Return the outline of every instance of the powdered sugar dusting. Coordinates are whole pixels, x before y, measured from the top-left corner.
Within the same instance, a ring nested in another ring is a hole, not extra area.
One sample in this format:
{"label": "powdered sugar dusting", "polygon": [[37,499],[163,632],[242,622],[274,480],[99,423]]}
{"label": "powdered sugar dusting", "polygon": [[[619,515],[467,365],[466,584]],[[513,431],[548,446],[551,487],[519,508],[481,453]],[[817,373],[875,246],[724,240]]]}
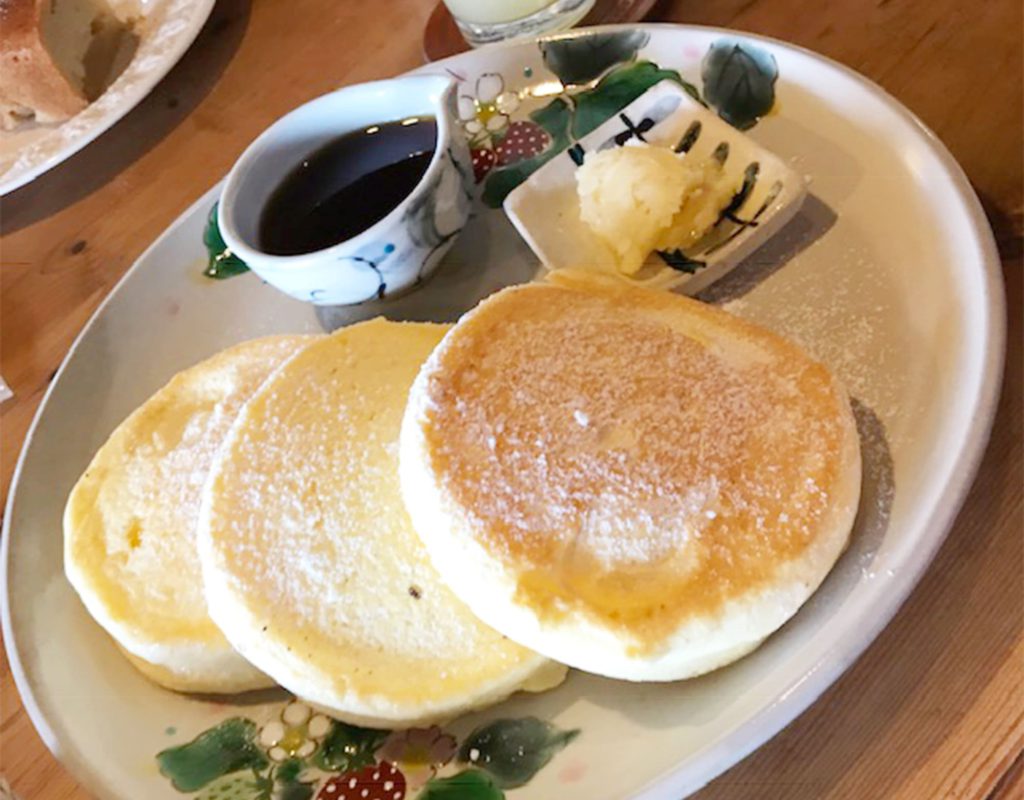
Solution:
{"label": "powdered sugar dusting", "polygon": [[431,693],[442,697],[468,679],[469,690],[534,656],[480,623],[439,578],[403,509],[398,482],[398,438],[407,390],[420,364],[444,333],[442,327],[378,322],[348,328],[315,344],[283,368],[250,405],[224,458],[211,497],[210,535],[220,563],[217,580],[229,583],[256,619],[238,622],[246,641],[273,642],[290,649],[304,671],[353,690],[391,696],[409,683],[409,671],[416,663],[432,663]]}
{"label": "powdered sugar dusting", "polygon": [[787,283],[781,287],[771,280],[756,288],[757,297],[745,295],[721,304],[726,311],[756,322],[798,343],[835,373],[849,393],[874,411],[884,423],[889,423],[902,411],[899,399],[904,393],[904,370],[899,364],[900,354],[895,344],[907,336],[892,328],[899,315],[892,305],[899,294],[888,287],[885,272],[870,254],[850,247],[837,263],[831,264],[827,279],[819,266],[792,264],[787,269]]}
{"label": "powdered sugar dusting", "polygon": [[[829,374],[783,343],[760,334],[728,329],[716,312],[697,312],[689,319],[663,309],[639,311],[631,303],[661,302],[613,292],[599,297],[536,285],[505,293],[462,322],[437,359],[428,390],[433,404],[427,431],[435,468],[449,493],[475,521],[476,534],[495,554],[523,569],[551,571],[555,584],[594,587],[591,606],[602,604],[595,582],[637,570],[659,572],[659,594],[710,592],[715,598],[759,578],[778,557],[799,551],[814,537],[841,469],[841,453],[849,433],[847,409]],[[575,412],[586,407],[587,426],[580,425]],[[479,446],[494,437],[495,447]]]}
{"label": "powdered sugar dusting", "polygon": [[103,563],[107,582],[128,598],[132,615],[138,615],[143,628],[154,620],[212,624],[208,621],[194,537],[201,497],[208,471],[240,408],[276,366],[304,343],[303,337],[274,337],[237,346],[177,376],[119,428],[83,477],[84,491],[96,491],[95,502],[85,513],[98,516],[108,558]]}

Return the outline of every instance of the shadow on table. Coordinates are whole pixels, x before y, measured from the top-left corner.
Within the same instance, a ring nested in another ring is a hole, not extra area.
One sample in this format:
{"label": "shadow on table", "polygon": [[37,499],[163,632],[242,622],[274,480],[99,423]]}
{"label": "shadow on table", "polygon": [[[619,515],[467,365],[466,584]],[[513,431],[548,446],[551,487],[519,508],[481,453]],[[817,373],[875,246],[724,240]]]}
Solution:
{"label": "shadow on table", "polygon": [[87,146],[67,160],[3,198],[2,231],[9,234],[54,214],[80,200],[111,180],[152,148],[180,124],[213,88],[238,48],[249,20],[251,0],[218,0],[211,15],[194,43],[163,80],[125,117]]}
{"label": "shadow on table", "polygon": [[1014,210],[1007,210],[989,194],[976,185],[972,184],[974,188],[993,233],[1000,256],[1004,261],[1022,258],[1024,251],[1024,210],[1019,207]]}

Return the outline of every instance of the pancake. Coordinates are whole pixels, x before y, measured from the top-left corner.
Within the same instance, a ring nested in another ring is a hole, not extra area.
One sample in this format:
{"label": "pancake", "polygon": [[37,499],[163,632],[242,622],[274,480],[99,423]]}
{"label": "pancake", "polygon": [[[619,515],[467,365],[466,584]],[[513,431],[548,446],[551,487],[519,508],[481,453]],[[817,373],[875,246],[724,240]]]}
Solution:
{"label": "pancake", "polygon": [[314,337],[278,336],[242,343],[180,373],[122,422],[95,456],[69,496],[64,515],[65,573],[93,617],[103,626],[138,669],[160,685],[179,691],[230,693],[271,686],[274,682],[238,655],[207,615],[200,565],[195,547],[195,529],[204,483],[216,450],[224,440],[240,407],[276,367],[311,341]]}
{"label": "pancake", "polygon": [[239,652],[289,690],[316,707],[351,723],[384,727],[424,724],[495,702],[520,688],[544,689],[562,680],[565,670],[486,627],[442,583],[411,526],[401,500],[397,471],[399,430],[409,388],[421,364],[448,329],[441,325],[389,322],[379,319],[342,329],[309,347],[280,369],[245,406],[212,471],[201,513],[199,547],[210,614]]}
{"label": "pancake", "polygon": [[680,296],[634,288],[579,274],[555,273],[547,283],[504,289],[464,316],[427,360],[411,391],[401,436],[402,491],[414,525],[444,580],[485,622],[520,643],[573,668],[634,681],[682,679],[717,668],[747,653],[785,622],[819,585],[846,545],[859,500],[860,458],[856,427],[845,392],[828,370],[792,343],[713,307]]}

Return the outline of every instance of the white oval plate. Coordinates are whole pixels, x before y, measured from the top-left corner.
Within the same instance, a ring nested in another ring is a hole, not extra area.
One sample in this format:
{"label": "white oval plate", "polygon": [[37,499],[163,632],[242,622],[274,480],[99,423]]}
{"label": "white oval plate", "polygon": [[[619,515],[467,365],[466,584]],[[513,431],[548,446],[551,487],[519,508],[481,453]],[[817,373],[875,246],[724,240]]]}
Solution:
{"label": "white oval plate", "polygon": [[197,36],[213,8],[213,0],[122,0],[111,5],[138,13],[138,45],[130,63],[107,90],[84,110],[69,120],[58,124],[41,124],[29,123],[14,130],[0,132],[0,197],[29,182],[73,155],[112,126],[139,103],[179,60]]}
{"label": "white oval plate", "polygon": [[[800,341],[839,374],[855,399],[866,465],[862,506],[851,545],[821,589],[786,627],[749,658],[707,677],[673,684],[628,684],[575,673],[561,688],[540,696],[519,697],[450,727],[461,740],[480,721],[532,714],[581,733],[513,797],[568,800],[679,799],[745,756],[805,709],[872,641],[910,592],[939,546],[968,488],[988,435],[1002,364],[1004,304],[992,236],[965,177],[943,146],[913,116],[877,87],[836,63],[785,44],[749,37],[742,44],[774,57],[778,70],[778,111],[749,130],[754,139],[788,161],[809,180],[809,198],[792,222],[749,260],[705,293],[705,298]],[[183,798],[157,768],[154,753],[184,743],[230,716],[250,717],[257,726],[279,714],[283,700],[274,694],[225,704],[163,692],[135,673],[85,612],[61,572],[61,513],[65,496],[93,453],[119,421],[176,371],[233,342],[271,332],[317,330],[314,311],[246,275],[217,283],[203,277],[201,232],[217,191],[215,187],[182,216],[133,266],[79,337],[46,395],[19,463],[4,520],[5,598],[3,622],[12,668],[28,712],[49,747],[88,788],[104,798]],[[537,262],[500,211],[481,208],[435,277],[424,288],[381,306],[326,313],[337,323],[384,311],[397,318],[452,319],[494,288],[532,278]],[[509,123],[550,101],[559,92],[535,42],[471,52],[424,69],[451,71],[485,105],[500,81],[482,75],[495,72],[521,102]],[[702,57],[713,43],[735,33],[701,28],[648,26],[640,56],[674,68],[699,85]]]}

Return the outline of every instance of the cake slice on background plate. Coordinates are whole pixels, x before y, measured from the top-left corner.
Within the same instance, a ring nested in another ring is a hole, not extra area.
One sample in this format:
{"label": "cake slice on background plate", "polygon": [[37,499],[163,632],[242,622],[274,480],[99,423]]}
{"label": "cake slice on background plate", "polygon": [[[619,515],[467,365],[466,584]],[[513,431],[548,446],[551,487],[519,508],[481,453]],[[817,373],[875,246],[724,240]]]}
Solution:
{"label": "cake slice on background plate", "polygon": [[59,122],[70,118],[84,109],[104,91],[128,63],[137,43],[133,18],[115,13],[104,0],[1,0],[0,5],[0,27],[4,31],[0,43],[0,126],[8,130],[32,119],[41,123]]}

